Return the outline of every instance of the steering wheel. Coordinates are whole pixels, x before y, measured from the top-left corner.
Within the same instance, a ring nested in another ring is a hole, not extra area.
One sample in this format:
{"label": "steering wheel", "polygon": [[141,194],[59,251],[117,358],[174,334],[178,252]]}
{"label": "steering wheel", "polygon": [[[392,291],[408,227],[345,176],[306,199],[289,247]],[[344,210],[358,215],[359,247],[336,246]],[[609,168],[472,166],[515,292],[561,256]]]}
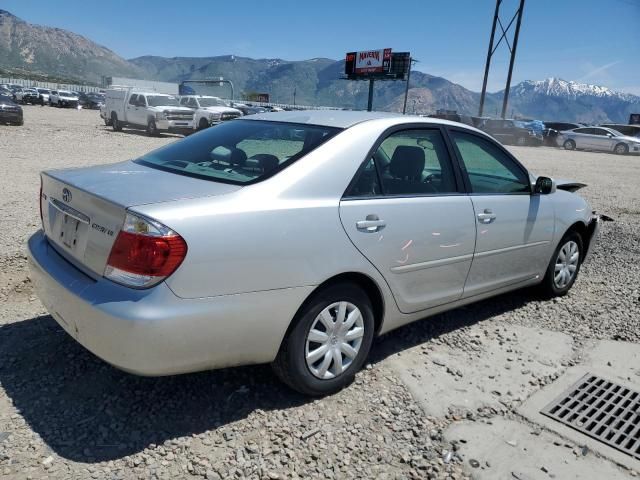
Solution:
{"label": "steering wheel", "polygon": [[423,181],[423,183],[431,184],[434,180],[441,180],[442,177],[440,173],[431,173],[433,174],[429,174]]}

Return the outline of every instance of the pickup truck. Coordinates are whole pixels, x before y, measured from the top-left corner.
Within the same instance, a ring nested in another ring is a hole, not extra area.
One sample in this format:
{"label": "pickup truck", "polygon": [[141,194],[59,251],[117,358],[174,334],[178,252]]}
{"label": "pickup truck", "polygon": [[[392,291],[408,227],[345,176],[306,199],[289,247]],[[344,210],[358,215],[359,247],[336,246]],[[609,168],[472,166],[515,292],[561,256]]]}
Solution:
{"label": "pickup truck", "polygon": [[190,95],[186,95],[180,97],[180,105],[191,109],[195,111],[194,117],[193,128],[200,130],[219,123],[237,118],[243,115],[240,110],[227,106],[225,102],[219,98],[212,96]]}
{"label": "pickup truck", "polygon": [[193,121],[194,113],[192,109],[180,106],[176,96],[152,92],[141,92],[135,91],[131,88],[115,88],[106,91],[105,100],[105,122],[109,120],[114,131],[119,131],[125,126],[140,127],[145,128],[149,135],[154,136],[164,131],[187,134],[193,131]]}

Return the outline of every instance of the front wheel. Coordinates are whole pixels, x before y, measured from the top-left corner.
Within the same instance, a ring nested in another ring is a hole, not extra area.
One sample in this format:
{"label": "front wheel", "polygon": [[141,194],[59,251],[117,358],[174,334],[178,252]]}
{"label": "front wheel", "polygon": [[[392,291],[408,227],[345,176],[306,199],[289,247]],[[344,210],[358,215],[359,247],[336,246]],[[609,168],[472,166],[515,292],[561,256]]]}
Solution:
{"label": "front wheel", "polygon": [[209,127],[209,123],[206,118],[201,118],[198,124],[198,128],[199,130],[203,130]]}
{"label": "front wheel", "polygon": [[571,289],[577,278],[583,257],[583,244],[581,236],[577,232],[573,231],[567,233],[559,243],[552,257],[541,286],[546,296],[552,297],[565,295]]}
{"label": "front wheel", "polygon": [[146,131],[149,136],[157,136],[158,134],[158,130],[154,119],[149,119],[147,126]]}
{"label": "front wheel", "polygon": [[566,140],[563,145],[564,149],[567,150],[574,150],[576,149],[576,145],[574,141],[572,140]]}
{"label": "front wheel", "polygon": [[272,366],[277,376],[290,387],[306,395],[319,396],[330,394],[338,391],[352,382],[356,373],[362,366],[371,348],[375,325],[373,311],[369,297],[362,289],[352,283],[340,283],[326,288],[313,295],[303,306],[294,319],[292,327],[285,337],[277,357]]}

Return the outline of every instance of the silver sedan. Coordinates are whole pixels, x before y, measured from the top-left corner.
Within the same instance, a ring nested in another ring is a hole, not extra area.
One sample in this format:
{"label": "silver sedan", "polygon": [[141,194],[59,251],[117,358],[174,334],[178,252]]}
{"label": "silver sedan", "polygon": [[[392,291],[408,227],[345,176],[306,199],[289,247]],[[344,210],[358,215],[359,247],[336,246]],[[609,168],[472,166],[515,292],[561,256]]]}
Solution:
{"label": "silver sedan", "polygon": [[348,384],[365,361],[374,337],[416,320],[515,289],[538,284],[548,296],[565,295],[573,285],[597,233],[598,219],[584,200],[572,191],[579,185],[531,175],[507,150],[481,131],[453,122],[415,117],[357,112],[314,111],[266,113],[228,122],[176,142],[131,161],[95,167],[42,172],[40,202],[43,227],[28,240],[32,276],[42,302],[65,331],[97,356],[123,370],[142,375],[165,375],[238,365],[271,362],[277,375],[294,389],[309,395],[329,394]]}
{"label": "silver sedan", "polygon": [[599,127],[583,127],[561,132],[557,138],[558,145],[563,147],[568,150],[582,149],[595,151],[610,152],[618,154],[640,154],[640,138],[624,135],[618,131],[611,128]]}

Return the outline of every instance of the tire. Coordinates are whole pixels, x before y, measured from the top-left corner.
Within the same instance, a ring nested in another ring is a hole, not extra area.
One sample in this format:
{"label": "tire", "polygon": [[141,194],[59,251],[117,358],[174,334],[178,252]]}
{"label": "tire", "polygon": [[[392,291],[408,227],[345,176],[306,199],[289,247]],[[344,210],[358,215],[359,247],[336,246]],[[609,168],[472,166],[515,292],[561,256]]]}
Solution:
{"label": "tire", "polygon": [[629,146],[623,143],[619,143],[614,147],[614,151],[616,154],[623,155],[628,154],[629,150]]}
{"label": "tire", "polygon": [[[279,353],[272,365],[273,370],[280,379],[291,388],[303,394],[311,396],[321,396],[335,393],[351,383],[356,373],[364,363],[371,347],[375,326],[373,311],[369,297],[361,288],[351,283],[339,283],[327,287],[313,294],[303,305],[297,314],[281,345]],[[332,332],[325,321],[334,326],[341,311],[346,311],[344,319],[352,318],[352,325],[346,330]],[[317,342],[309,338],[313,326]],[[318,351],[317,358],[308,358],[307,354]],[[342,374],[337,364],[335,355],[339,355]],[[346,354],[344,349],[350,351],[351,355]],[[321,342],[323,336],[327,340]]]}
{"label": "tire", "polygon": [[[559,243],[552,256],[541,286],[542,292],[548,298],[566,295],[577,279],[584,256],[584,248],[581,236],[575,231],[569,231],[563,237]],[[560,281],[557,280],[561,270],[566,272]],[[568,279],[565,275],[569,275]],[[577,254],[576,258],[573,257]]]}
{"label": "tire", "polygon": [[203,130],[209,127],[210,126],[208,121],[204,118],[201,118],[198,124],[198,130]]}
{"label": "tire", "polygon": [[159,133],[154,119],[149,119],[147,124],[146,131],[149,136],[158,136]]}
{"label": "tire", "polygon": [[567,150],[574,150],[576,149],[576,145],[574,141],[572,140],[566,140],[563,145],[564,149]]}
{"label": "tire", "polygon": [[527,138],[521,136],[516,138],[516,145],[519,146],[526,146],[528,142],[527,143]]}
{"label": "tire", "polygon": [[113,130],[114,131],[121,131],[122,129],[122,127],[118,120],[117,115],[115,112],[112,112],[111,117],[111,122]]}

